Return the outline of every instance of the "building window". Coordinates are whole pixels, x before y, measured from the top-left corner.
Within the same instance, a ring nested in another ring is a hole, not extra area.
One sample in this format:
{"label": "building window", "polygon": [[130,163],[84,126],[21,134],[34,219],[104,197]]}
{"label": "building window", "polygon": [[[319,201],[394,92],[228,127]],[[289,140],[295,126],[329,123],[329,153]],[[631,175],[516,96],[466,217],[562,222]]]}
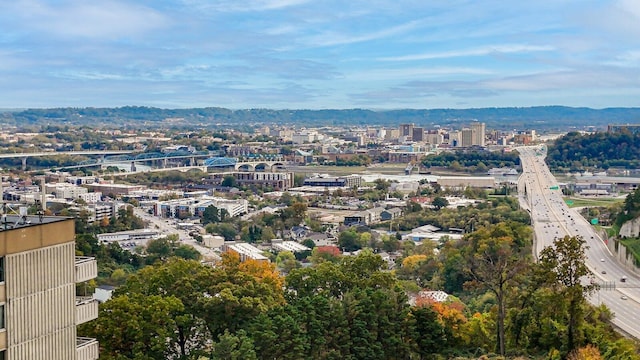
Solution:
{"label": "building window", "polygon": [[5,360],[6,358],[6,352],[5,350],[1,350],[0,353],[0,360]]}
{"label": "building window", "polygon": [[[5,264],[5,259],[4,257],[0,257],[0,282],[4,282],[5,280],[4,272]],[[1,357],[0,359],[1,360]]]}
{"label": "building window", "polygon": [[[0,330],[4,330],[5,328],[5,304],[1,304],[3,305],[0,305]],[[1,360],[2,360],[1,356],[0,359]]]}

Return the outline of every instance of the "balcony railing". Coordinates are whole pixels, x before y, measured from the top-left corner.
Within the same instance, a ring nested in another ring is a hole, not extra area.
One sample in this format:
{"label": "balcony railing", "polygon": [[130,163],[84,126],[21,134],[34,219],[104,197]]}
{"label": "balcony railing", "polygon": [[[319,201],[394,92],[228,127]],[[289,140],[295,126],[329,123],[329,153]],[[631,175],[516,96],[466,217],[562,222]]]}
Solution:
{"label": "balcony railing", "polygon": [[97,340],[92,338],[80,337],[76,337],[76,346],[77,360],[97,360],[99,357],[99,344]]}
{"label": "balcony railing", "polygon": [[79,325],[95,319],[98,317],[98,301],[90,297],[76,297],[76,325]]}
{"label": "balcony railing", "polygon": [[78,283],[86,281],[93,279],[97,277],[97,263],[94,257],[76,256],[75,259],[76,281]]}

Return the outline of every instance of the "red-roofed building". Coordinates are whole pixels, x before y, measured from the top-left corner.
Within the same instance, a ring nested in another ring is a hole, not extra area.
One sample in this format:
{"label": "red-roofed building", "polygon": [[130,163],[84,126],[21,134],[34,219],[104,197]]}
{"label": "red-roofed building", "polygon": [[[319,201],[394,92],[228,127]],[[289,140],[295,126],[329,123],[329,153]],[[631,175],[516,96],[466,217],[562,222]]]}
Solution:
{"label": "red-roofed building", "polygon": [[412,197],[411,196],[410,201],[413,202],[423,205],[425,204],[429,204],[433,201],[433,197],[424,196],[421,196],[417,197]]}

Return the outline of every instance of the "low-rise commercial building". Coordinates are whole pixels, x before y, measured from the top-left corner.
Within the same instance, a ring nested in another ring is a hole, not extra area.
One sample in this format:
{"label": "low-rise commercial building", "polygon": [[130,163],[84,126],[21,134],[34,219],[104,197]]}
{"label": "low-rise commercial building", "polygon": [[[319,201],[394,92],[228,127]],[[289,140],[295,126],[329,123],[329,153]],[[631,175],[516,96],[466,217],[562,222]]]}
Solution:
{"label": "low-rise commercial building", "polygon": [[222,251],[231,251],[237,253],[239,256],[241,261],[243,262],[247,260],[268,261],[270,260],[267,257],[263,255],[261,250],[250,244],[241,242],[226,242],[222,247]]}
{"label": "low-rise commercial building", "polygon": [[113,184],[112,184],[95,183],[91,184],[86,184],[85,186],[94,191],[99,191],[107,195],[111,194],[115,196],[130,195],[135,192],[146,188],[146,186],[140,185]]}
{"label": "low-rise commercial building", "polygon": [[88,189],[69,183],[46,183],[45,186],[45,191],[48,193],[53,193],[57,199],[76,199],[80,197],[80,195],[88,193]]}
{"label": "low-rise commercial building", "polygon": [[294,173],[290,172],[239,172],[235,171],[231,172],[215,173],[210,176],[214,181],[215,184],[219,185],[223,182],[225,177],[232,176],[235,180],[237,185],[242,186],[249,186],[270,187],[277,191],[285,191],[294,186]]}
{"label": "low-rise commercial building", "polygon": [[293,253],[306,251],[310,251],[311,249],[297,242],[293,241],[284,241],[281,239],[274,239],[270,242],[272,243],[272,248],[277,251],[288,251]]}
{"label": "low-rise commercial building", "polygon": [[364,210],[345,217],[344,220],[344,225],[348,226],[353,225],[369,225],[377,223],[381,221],[381,213],[386,210],[381,207],[377,207],[370,209]]}
{"label": "low-rise commercial building", "polygon": [[96,236],[99,242],[103,242],[107,243],[114,242],[140,242],[145,243],[150,240],[158,238],[161,234],[159,232],[151,229],[140,229],[134,230],[117,232],[109,233],[97,234]]}
{"label": "low-rise commercial building", "polygon": [[101,201],[102,199],[102,193],[100,192],[86,192],[88,193],[80,194],[77,198],[81,199],[87,203],[96,203]]}
{"label": "low-rise commercial building", "polygon": [[358,187],[362,185],[362,177],[355,175],[351,175],[347,176],[334,177],[330,176],[319,176],[308,178],[304,180],[304,185],[307,186],[334,187],[348,187],[350,188],[355,186]]}

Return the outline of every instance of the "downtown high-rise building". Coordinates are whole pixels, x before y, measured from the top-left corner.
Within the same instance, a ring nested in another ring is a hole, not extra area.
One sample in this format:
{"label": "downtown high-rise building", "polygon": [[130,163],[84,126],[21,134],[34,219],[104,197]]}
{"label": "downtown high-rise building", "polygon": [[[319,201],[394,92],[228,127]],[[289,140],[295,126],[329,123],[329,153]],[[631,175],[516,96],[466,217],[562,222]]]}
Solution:
{"label": "downtown high-rise building", "polygon": [[470,127],[472,134],[471,145],[478,146],[485,146],[485,133],[486,129],[485,127],[485,123],[479,122],[472,122]]}
{"label": "downtown high-rise building", "polygon": [[404,137],[407,140],[411,140],[413,135],[413,131],[414,125],[413,123],[406,123],[404,124],[400,124],[399,127],[400,137]]}
{"label": "downtown high-rise building", "polygon": [[465,147],[469,147],[473,145],[474,135],[473,130],[468,128],[463,128],[461,131],[461,145],[459,146]]}

